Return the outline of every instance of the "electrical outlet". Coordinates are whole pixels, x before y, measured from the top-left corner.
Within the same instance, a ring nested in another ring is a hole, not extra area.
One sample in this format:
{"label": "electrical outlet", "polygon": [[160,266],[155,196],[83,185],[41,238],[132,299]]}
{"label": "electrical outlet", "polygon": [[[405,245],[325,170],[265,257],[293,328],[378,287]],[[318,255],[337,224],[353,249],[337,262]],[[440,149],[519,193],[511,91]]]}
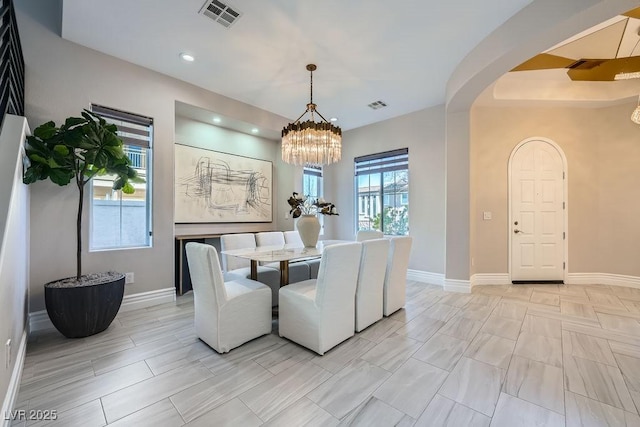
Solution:
{"label": "electrical outlet", "polygon": [[11,339],[8,339],[5,345],[6,349],[6,358],[5,356],[6,364],[6,369],[9,369],[11,365]]}
{"label": "electrical outlet", "polygon": [[127,272],[129,273],[125,273],[125,284],[130,284],[134,283],[134,273],[132,272]]}

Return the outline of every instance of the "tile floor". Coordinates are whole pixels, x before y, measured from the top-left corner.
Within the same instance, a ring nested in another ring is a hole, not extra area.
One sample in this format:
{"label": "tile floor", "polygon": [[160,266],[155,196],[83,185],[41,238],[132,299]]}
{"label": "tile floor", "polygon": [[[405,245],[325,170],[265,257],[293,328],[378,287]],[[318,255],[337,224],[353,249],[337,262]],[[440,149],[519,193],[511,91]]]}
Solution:
{"label": "tile floor", "polygon": [[[435,286],[408,281],[406,308],[366,329],[321,357],[272,333],[220,356],[195,337],[193,326],[193,297],[181,297],[174,303],[120,314],[107,332],[83,339],[67,340],[54,331],[36,333],[31,336],[16,410],[57,410],[59,419],[49,425],[74,426],[298,426],[362,425],[367,426],[640,426],[640,289],[606,286],[549,285],[477,286],[471,294],[448,293]],[[14,422],[15,426],[46,424]]]}

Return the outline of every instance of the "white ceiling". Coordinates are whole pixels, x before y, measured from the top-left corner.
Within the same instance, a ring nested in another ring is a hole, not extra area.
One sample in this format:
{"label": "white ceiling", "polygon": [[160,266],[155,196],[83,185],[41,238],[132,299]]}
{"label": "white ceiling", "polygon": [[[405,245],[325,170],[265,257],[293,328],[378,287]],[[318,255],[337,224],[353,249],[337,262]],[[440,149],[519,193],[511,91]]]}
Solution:
{"label": "white ceiling", "polygon": [[[446,83],[458,63],[487,35],[528,4],[532,0],[450,0],[446,1],[420,0],[327,0],[319,1],[269,0],[234,0],[226,2],[244,15],[229,29],[198,13],[205,0],[63,0],[62,36],[74,42],[292,119],[301,115],[309,98],[309,74],[304,67],[309,63],[317,63],[318,69],[314,74],[314,98],[319,112],[327,118],[339,117],[337,124],[346,130],[443,103]],[[373,111],[366,105],[377,100],[385,101],[389,107]],[[178,57],[181,52],[189,52],[197,58],[194,63],[186,63]]]}

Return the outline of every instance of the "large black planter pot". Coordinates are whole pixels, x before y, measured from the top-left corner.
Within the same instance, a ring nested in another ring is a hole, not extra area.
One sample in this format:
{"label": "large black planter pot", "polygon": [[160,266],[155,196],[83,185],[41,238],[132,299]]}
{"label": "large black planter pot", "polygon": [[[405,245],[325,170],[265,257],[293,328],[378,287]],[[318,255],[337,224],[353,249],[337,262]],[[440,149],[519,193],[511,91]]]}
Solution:
{"label": "large black planter pot", "polygon": [[61,282],[70,280],[68,279],[45,284],[45,301],[48,315],[56,329],[68,338],[81,338],[99,333],[107,329],[116,316],[121,305],[124,293],[125,275],[120,273],[103,274],[90,276],[103,276],[103,280],[95,280],[89,285],[57,286]]}

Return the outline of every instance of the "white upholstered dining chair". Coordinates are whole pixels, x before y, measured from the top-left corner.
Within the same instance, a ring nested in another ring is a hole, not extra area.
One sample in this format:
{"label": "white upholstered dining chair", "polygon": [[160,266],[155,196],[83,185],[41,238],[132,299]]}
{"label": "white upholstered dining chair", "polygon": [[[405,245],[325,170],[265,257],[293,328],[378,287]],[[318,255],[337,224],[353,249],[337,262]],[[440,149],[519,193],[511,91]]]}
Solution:
{"label": "white upholstered dining chair", "polygon": [[248,341],[271,332],[271,291],[268,287],[258,282],[240,277],[228,282],[224,281],[216,249],[212,246],[193,242],[186,244],[186,251],[194,294],[195,326],[196,335],[219,353],[225,353]]}
{"label": "white upholstered dining chair", "polygon": [[327,351],[343,341],[354,335],[355,317],[355,295],[362,244],[356,242],[333,245],[324,249],[317,278],[286,286],[280,289],[279,322],[279,336],[285,337],[322,355]]}
{"label": "white upholstered dining chair", "polygon": [[[283,232],[286,244],[290,244],[301,247],[304,247],[304,243],[303,243],[297,230],[287,231]],[[309,259],[304,261],[309,267],[309,278],[314,279],[318,278],[318,272],[320,263],[320,259]]]}
{"label": "white upholstered dining chair", "polygon": [[362,242],[362,252],[360,261],[355,304],[356,314],[355,331],[359,332],[379,320],[383,318],[383,299],[384,281],[390,244],[389,240],[384,238],[368,240]]}
{"label": "white upholstered dining chair", "polygon": [[[284,246],[286,242],[283,232],[279,231],[273,232],[260,232],[255,234],[255,238],[257,246]],[[288,272],[289,283],[299,282],[310,278],[310,273],[309,266],[303,262],[290,262],[289,265],[289,274]],[[281,268],[278,261],[274,263],[265,264],[265,266],[277,269]]]}
{"label": "white upholstered dining chair", "polygon": [[[230,250],[252,248],[256,247],[255,237],[253,233],[243,233],[239,234],[225,234],[220,237],[221,251]],[[250,278],[250,260],[229,255],[222,254],[222,267],[228,277],[239,276],[245,278]],[[280,270],[265,266],[258,266],[257,273],[257,280],[262,283],[270,287],[272,291],[272,306],[277,306],[278,302],[278,293],[280,286]]]}
{"label": "white upholstered dining chair", "polygon": [[379,239],[384,237],[383,233],[381,231],[375,230],[358,230],[356,237],[356,241],[360,242],[373,239]]}
{"label": "white upholstered dining chair", "polygon": [[384,288],[384,295],[383,314],[387,317],[404,306],[406,299],[406,278],[412,241],[411,236],[396,236],[389,238],[390,246],[385,277]]}

